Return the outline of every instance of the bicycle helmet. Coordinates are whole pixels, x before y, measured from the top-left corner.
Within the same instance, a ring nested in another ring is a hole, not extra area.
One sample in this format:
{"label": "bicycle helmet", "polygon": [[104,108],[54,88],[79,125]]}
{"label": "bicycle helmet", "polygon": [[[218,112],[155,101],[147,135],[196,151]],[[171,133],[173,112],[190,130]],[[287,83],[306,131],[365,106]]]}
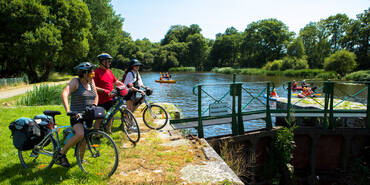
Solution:
{"label": "bicycle helmet", "polygon": [[87,71],[92,69],[96,66],[95,65],[89,62],[84,62],[82,63],[81,63],[73,68],[76,70],[79,71]]}
{"label": "bicycle helmet", "polygon": [[139,61],[136,59],[131,59],[129,66],[131,67],[136,66],[142,66],[143,64]]}
{"label": "bicycle helmet", "polygon": [[102,53],[97,56],[98,60],[112,59],[112,56],[110,54],[106,53]]}

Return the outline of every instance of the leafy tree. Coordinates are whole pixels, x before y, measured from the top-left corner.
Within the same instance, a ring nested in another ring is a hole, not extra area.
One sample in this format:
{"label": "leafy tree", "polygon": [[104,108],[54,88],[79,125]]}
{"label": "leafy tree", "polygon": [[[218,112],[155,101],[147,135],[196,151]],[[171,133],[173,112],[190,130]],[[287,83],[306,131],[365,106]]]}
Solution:
{"label": "leafy tree", "polygon": [[356,55],[353,53],[349,51],[345,50],[339,50],[325,59],[324,68],[327,71],[336,71],[339,75],[343,76],[348,73],[353,71],[357,66],[356,59]]}
{"label": "leafy tree", "polygon": [[231,27],[227,28],[224,34],[220,34],[217,36],[212,48],[210,52],[210,58],[213,62],[214,63],[214,67],[239,67],[240,65],[239,61],[240,57],[240,55],[241,35],[235,28]]}
{"label": "leafy tree", "polygon": [[333,53],[338,50],[343,49],[343,48],[340,43],[344,36],[349,25],[350,20],[346,14],[336,14],[338,15],[328,17],[327,19],[319,21],[323,23],[323,25],[327,31],[329,35],[328,35],[330,39],[329,38],[330,47],[331,45],[331,50]]}
{"label": "leafy tree", "polygon": [[312,22],[308,24],[300,31],[299,36],[302,40],[304,47],[305,52],[307,56],[307,60],[310,67],[311,68],[321,68],[323,65],[325,57],[329,56],[330,52],[330,45],[328,39],[328,35],[320,24]]}
{"label": "leafy tree", "polygon": [[357,20],[355,20],[351,21],[346,32],[346,34],[342,40],[342,45],[348,50],[355,53],[357,57],[358,65],[359,63],[358,69],[370,69],[370,56],[369,51],[370,21],[370,8],[369,8],[362,13],[357,15]]}
{"label": "leafy tree", "polygon": [[289,32],[288,27],[282,22],[278,20],[274,19],[267,19],[254,22],[248,25],[243,34],[243,40],[241,48],[242,58],[242,65],[248,67],[260,67],[264,65],[267,61],[271,61],[282,58],[285,54],[287,48],[287,44],[291,41],[294,34],[294,32]]}
{"label": "leafy tree", "polygon": [[77,61],[76,59],[85,56],[89,48],[87,38],[90,34],[89,30],[90,26],[90,15],[86,5],[82,2],[77,0],[65,1],[46,1],[41,0],[29,1],[24,1],[17,0],[13,1],[1,1],[0,20],[0,24],[7,25],[0,33],[0,56],[1,76],[19,75],[22,72],[26,72],[31,82],[37,82],[41,80],[47,80],[50,70],[57,66],[64,66],[72,61]]}
{"label": "leafy tree", "polygon": [[114,56],[117,54],[117,50],[122,40],[123,33],[122,28],[123,23],[124,19],[117,15],[115,13],[111,4],[110,5],[110,0],[82,0],[86,3],[91,14],[91,37],[89,38],[90,48],[88,55],[86,60],[93,60],[97,61],[97,55],[103,52],[107,52]]}
{"label": "leafy tree", "polygon": [[303,42],[301,37],[297,37],[297,38],[293,40],[293,42],[289,44],[287,48],[287,52],[288,56],[299,58],[303,58],[301,57],[305,56],[305,52]]}
{"label": "leafy tree", "polygon": [[189,53],[187,60],[188,62],[182,64],[183,66],[188,67],[195,67],[198,69],[203,69],[203,66],[205,62],[207,53],[207,47],[208,47],[205,39],[202,34],[197,33],[195,34],[189,35],[187,38],[188,53]]}

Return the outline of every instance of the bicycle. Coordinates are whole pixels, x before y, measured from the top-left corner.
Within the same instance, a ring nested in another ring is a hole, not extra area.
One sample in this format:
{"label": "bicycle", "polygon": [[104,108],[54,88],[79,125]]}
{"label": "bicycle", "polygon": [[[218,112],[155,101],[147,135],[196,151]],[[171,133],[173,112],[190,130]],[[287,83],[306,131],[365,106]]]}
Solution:
{"label": "bicycle", "polygon": [[151,129],[159,130],[166,126],[166,123],[167,125],[169,119],[167,111],[161,106],[153,103],[146,99],[151,95],[151,90],[146,89],[144,92],[145,92],[145,94],[141,96],[137,105],[134,106],[139,107],[144,101],[145,105],[146,106],[142,109],[143,115],[143,121],[146,126]]}
{"label": "bicycle", "polygon": [[[75,146],[75,154],[77,161],[77,163],[81,170],[85,172],[103,176],[107,175],[109,177],[113,175],[117,168],[119,159],[118,158],[118,150],[113,140],[109,135],[102,131],[94,129],[91,130],[86,127],[86,123],[84,120],[84,138]],[[52,117],[49,127],[53,129],[31,150],[21,151],[23,150],[18,150],[18,157],[23,167],[28,168],[35,167],[42,168],[46,167],[50,168],[56,163],[56,154],[61,148],[58,133],[60,129],[65,129],[72,126],[57,126],[55,123],[55,115],[60,115],[60,111],[53,111],[45,110],[44,114]],[[66,115],[71,116],[78,114],[83,117],[83,114],[75,112],[70,112]]]}
{"label": "bicycle", "polygon": [[103,124],[102,125],[101,129],[105,132],[107,124],[113,119],[114,122],[114,116],[119,110],[121,114],[121,128],[126,135],[130,142],[134,143],[133,144],[137,143],[140,139],[140,131],[139,126],[136,119],[133,114],[126,106],[124,102],[123,96],[118,92],[120,92],[118,88],[116,88],[116,89],[112,91],[113,97],[113,106],[107,111],[106,115],[101,124]]}

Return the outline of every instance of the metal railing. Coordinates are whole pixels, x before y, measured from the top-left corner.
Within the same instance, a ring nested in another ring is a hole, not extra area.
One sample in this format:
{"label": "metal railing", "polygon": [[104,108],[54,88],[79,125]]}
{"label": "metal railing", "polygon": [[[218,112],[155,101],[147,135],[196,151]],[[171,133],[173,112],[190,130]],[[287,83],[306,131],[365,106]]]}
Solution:
{"label": "metal railing", "polygon": [[[252,82],[235,82],[235,76],[234,74],[232,83],[206,84],[198,84],[193,87],[193,94],[198,97],[198,117],[194,118],[188,118],[176,120],[171,120],[171,124],[176,124],[196,121],[199,123],[196,127],[199,138],[204,138],[204,128],[203,121],[207,120],[227,118],[231,118],[231,125],[232,135],[239,135],[244,134],[243,116],[262,114],[267,115],[263,118],[266,122],[265,129],[272,129],[272,114],[285,113],[288,121],[293,113],[309,113],[313,114],[317,113],[324,114],[323,119],[323,128],[335,128],[335,121],[334,114],[341,113],[341,114],[366,113],[366,128],[370,130],[370,82],[355,82],[366,85],[365,87],[354,93],[343,97],[336,97],[337,104],[334,102],[335,92],[335,85],[340,84],[345,82],[339,82],[329,81],[321,82],[322,86],[317,88],[310,96],[294,99],[295,102],[292,102],[292,82],[283,82],[283,89],[286,93],[286,99],[284,96],[284,101],[286,101],[286,107],[284,108],[271,109],[271,101],[270,93],[272,88],[274,88],[274,84],[270,82],[255,82],[259,83],[258,88],[248,88],[248,85]],[[367,104],[363,103],[366,109],[358,110],[349,109],[345,110],[340,109],[339,106],[348,100],[357,96],[361,93],[366,93]],[[212,115],[206,116],[205,113],[210,110],[211,107],[203,104],[206,98],[210,103],[209,105],[216,103],[224,103],[225,99],[231,98],[231,107],[227,105],[227,109],[231,110],[231,113],[227,113],[220,115]],[[215,97],[205,89],[216,85],[218,89],[221,86],[230,86],[226,92],[219,93],[219,97]],[[300,102],[308,100],[307,99],[317,104],[320,108],[308,109],[298,109],[296,108]],[[259,109],[254,109],[249,107],[250,105],[260,103],[265,108]],[[319,95],[325,98],[318,98],[313,95]],[[245,100],[245,105],[242,104],[243,97]],[[251,99],[246,99],[245,97],[249,97]]]}

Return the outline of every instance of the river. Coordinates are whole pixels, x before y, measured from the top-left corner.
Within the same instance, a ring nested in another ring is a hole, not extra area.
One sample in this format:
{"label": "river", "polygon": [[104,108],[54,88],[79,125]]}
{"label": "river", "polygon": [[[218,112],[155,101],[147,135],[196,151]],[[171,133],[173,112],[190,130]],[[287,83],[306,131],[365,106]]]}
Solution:
{"label": "river", "polygon": [[[166,102],[174,104],[182,111],[184,118],[195,117],[198,115],[197,108],[198,104],[197,100],[197,96],[193,94],[193,86],[199,84],[213,84],[232,83],[232,75],[228,74],[222,74],[206,72],[184,72],[172,73],[172,78],[178,82],[174,84],[156,83],[155,80],[159,78],[159,73],[149,72],[143,72],[141,74],[144,85],[153,88],[154,92],[150,99],[154,102]],[[280,96],[286,96],[287,91],[283,89],[282,82],[294,80],[292,78],[281,76],[244,75],[236,75],[236,82],[251,82],[246,86],[242,86],[255,96],[260,93],[266,86],[260,82],[268,81],[273,82]],[[202,110],[206,110],[210,104],[214,103],[213,97],[218,100],[224,96],[226,96],[221,100],[231,108],[231,96],[228,95],[229,85],[215,85],[204,87],[206,93],[202,93]],[[364,88],[364,85],[342,84],[335,89],[335,94],[342,97],[347,97]],[[223,134],[227,134],[231,133],[231,125],[226,125],[208,126],[211,128],[205,128],[205,136],[208,137]],[[261,120],[257,120],[244,123],[245,130],[251,130],[265,127],[265,122]],[[262,102],[264,101],[261,93],[260,100],[253,100],[244,110],[264,109]],[[367,93],[367,89],[357,96],[353,101],[358,101],[364,103]],[[242,105],[244,106],[253,98],[249,96],[242,99]],[[321,87],[321,82],[315,82],[315,86]],[[300,82],[303,78],[295,78],[296,82]],[[204,112],[203,116],[208,116],[208,112]],[[308,84],[313,82],[307,80]],[[205,94],[209,93],[212,97]],[[243,94],[247,94],[244,90]]]}

